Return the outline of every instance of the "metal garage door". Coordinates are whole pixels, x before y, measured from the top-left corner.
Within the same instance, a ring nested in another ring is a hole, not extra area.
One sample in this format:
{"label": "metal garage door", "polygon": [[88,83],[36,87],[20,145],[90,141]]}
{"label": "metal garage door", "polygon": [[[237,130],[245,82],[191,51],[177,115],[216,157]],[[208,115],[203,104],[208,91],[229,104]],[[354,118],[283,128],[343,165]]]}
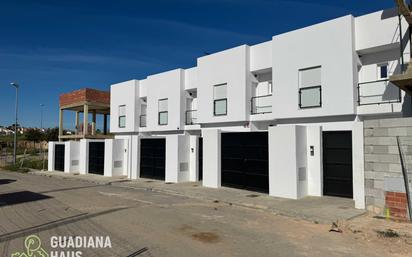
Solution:
{"label": "metal garage door", "polygon": [[56,144],[55,147],[55,165],[54,170],[59,171],[64,171],[65,152],[65,145],[63,144]]}
{"label": "metal garage door", "polygon": [[103,175],[104,173],[104,156],[105,152],[104,148],[105,148],[104,142],[90,142],[89,145],[89,173]]}
{"label": "metal garage door", "polygon": [[150,178],[154,179],[165,180],[165,139],[141,139],[141,148],[140,146],[141,151],[140,170],[140,177],[145,178]]}
{"label": "metal garage door", "polygon": [[198,164],[199,162],[199,168],[198,166],[199,172],[199,180],[200,182],[203,178],[203,138],[201,137],[199,138],[198,155],[199,160]]}
{"label": "metal garage door", "polygon": [[324,186],[323,184],[324,191],[324,195],[346,197],[353,198],[352,165],[352,131],[333,131],[331,132],[323,132],[323,162]]}
{"label": "metal garage door", "polygon": [[269,192],[268,165],[268,132],[251,132],[249,133],[222,133],[222,185],[224,186],[233,187],[264,192]]}

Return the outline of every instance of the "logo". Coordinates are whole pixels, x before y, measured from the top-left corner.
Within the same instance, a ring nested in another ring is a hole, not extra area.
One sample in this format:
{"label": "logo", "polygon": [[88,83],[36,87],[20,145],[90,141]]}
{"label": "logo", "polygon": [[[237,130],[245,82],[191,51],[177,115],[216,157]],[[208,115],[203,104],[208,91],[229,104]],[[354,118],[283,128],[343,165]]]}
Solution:
{"label": "logo", "polygon": [[11,257],[83,257],[83,250],[91,249],[92,250],[97,249],[112,248],[111,240],[109,236],[51,236],[50,241],[51,251],[47,252],[42,246],[41,239],[35,235],[31,235],[25,238],[24,243],[25,250],[20,252],[15,252],[11,254]]}
{"label": "logo", "polygon": [[42,248],[41,241],[39,237],[35,235],[31,235],[27,237],[26,238],[24,242],[25,251],[20,252],[16,252],[11,255],[11,257],[49,257],[49,254]]}

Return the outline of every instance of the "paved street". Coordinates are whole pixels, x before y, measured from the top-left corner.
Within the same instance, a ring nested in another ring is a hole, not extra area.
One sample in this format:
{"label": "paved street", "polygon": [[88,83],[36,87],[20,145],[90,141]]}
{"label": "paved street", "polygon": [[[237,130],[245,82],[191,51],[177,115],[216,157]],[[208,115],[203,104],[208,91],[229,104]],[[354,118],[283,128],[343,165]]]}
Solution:
{"label": "paved street", "polygon": [[14,252],[24,250],[24,240],[26,236],[34,234],[39,236],[46,251],[60,251],[51,247],[50,240],[51,236],[110,236],[112,248],[96,249],[82,248],[82,256],[241,256],[388,256],[393,254],[389,248],[375,240],[363,240],[355,237],[353,233],[338,233],[328,232],[330,225],[313,223],[293,218],[278,215],[259,209],[247,208],[218,201],[213,201],[139,188],[123,187],[121,182],[110,185],[102,185],[76,180],[0,171],[0,256],[10,256]]}

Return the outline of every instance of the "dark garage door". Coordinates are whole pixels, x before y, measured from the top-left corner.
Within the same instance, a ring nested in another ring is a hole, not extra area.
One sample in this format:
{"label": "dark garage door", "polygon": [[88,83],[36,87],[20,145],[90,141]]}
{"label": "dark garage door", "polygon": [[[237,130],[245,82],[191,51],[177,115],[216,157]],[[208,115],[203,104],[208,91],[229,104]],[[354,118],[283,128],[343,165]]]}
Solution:
{"label": "dark garage door", "polygon": [[104,173],[104,159],[105,149],[104,151],[105,146],[104,142],[90,142],[89,145],[89,173],[101,175],[105,174]]}
{"label": "dark garage door", "polygon": [[268,132],[251,132],[249,133],[222,133],[222,185],[224,186],[233,187],[263,192],[269,192],[268,165]]}
{"label": "dark garage door", "polygon": [[64,171],[65,150],[65,145],[63,144],[56,144],[55,147],[55,165],[54,170],[59,171]]}
{"label": "dark garage door", "polygon": [[199,144],[198,148],[199,147],[198,151],[199,165],[198,170],[199,168],[199,180],[200,182],[203,178],[203,139],[201,136],[199,139]]}
{"label": "dark garage door", "polygon": [[324,195],[336,196],[352,198],[353,196],[352,167],[352,131],[333,131],[331,132],[323,132],[323,163]]}
{"label": "dark garage door", "polygon": [[161,180],[165,180],[165,139],[141,139],[141,148],[140,146],[141,151],[140,170],[140,177],[145,178],[157,179]]}

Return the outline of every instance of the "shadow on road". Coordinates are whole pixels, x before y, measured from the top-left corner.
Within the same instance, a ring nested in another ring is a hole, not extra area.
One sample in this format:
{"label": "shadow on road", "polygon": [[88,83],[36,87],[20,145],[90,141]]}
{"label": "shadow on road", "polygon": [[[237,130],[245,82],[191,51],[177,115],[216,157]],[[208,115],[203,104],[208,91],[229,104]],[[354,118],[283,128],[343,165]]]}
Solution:
{"label": "shadow on road", "polygon": [[0,243],[3,242],[22,237],[27,236],[34,233],[37,233],[64,225],[66,225],[80,221],[89,219],[100,216],[119,211],[124,210],[129,208],[125,207],[119,207],[121,208],[116,208],[103,211],[95,213],[84,213],[65,218],[49,222],[39,225],[12,232],[0,235]]}
{"label": "shadow on road", "polygon": [[0,179],[0,185],[14,183],[12,182],[16,182],[16,180],[12,179]]}
{"label": "shadow on road", "polygon": [[29,202],[37,201],[52,198],[52,197],[46,195],[33,192],[29,191],[19,191],[21,192],[16,192],[10,193],[0,194],[0,207],[6,205],[11,205]]}

